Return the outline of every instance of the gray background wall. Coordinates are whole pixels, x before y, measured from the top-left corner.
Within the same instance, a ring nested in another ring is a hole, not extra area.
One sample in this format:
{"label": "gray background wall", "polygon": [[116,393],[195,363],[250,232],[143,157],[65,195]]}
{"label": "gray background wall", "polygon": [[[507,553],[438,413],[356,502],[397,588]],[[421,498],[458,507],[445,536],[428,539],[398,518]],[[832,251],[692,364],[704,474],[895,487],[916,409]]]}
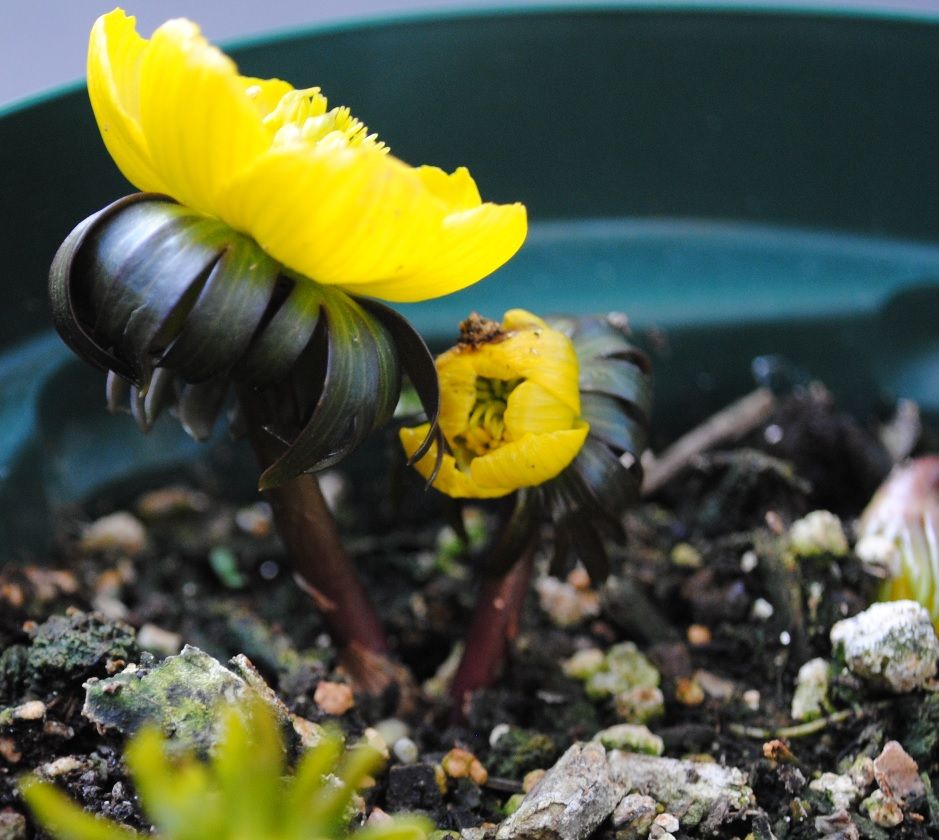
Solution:
{"label": "gray background wall", "polygon": [[[210,39],[220,41],[268,32],[379,15],[414,14],[433,10],[482,9],[495,6],[536,7],[578,4],[553,0],[380,0],[125,0],[127,11],[138,16],[138,30],[147,35],[166,18],[185,15],[200,23]],[[0,105],[79,78],[83,75],[85,49],[90,25],[98,15],[113,8],[117,0],[0,0],[2,27],[0,31]],[[723,1],[725,5],[773,7],[890,8],[896,12],[939,12],[939,0],[780,0],[751,0],[747,3]],[[714,5],[706,0],[640,0],[627,5],[685,6]],[[590,5],[624,5],[610,0],[594,0]]]}

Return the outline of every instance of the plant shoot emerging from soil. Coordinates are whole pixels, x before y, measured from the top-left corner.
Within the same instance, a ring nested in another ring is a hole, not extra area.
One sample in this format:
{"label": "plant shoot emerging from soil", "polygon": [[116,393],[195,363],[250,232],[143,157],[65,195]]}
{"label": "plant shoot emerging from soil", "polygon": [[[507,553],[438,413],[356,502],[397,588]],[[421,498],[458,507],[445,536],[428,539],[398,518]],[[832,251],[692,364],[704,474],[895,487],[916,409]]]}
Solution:
{"label": "plant shoot emerging from soil", "polygon": [[895,469],[875,494],[862,515],[859,525],[858,554],[868,565],[882,573],[885,579],[878,596],[883,600],[913,599],[927,608],[935,626],[939,629],[939,456],[921,456]]}
{"label": "plant shoot emerging from soil", "polygon": [[[341,735],[331,733],[299,759],[292,775],[285,777],[285,746],[274,715],[262,700],[221,710],[219,743],[209,761],[173,750],[172,743],[156,728],[143,728],[131,739],[124,754],[146,813],[161,840],[232,840],[249,837],[258,840],[305,840],[309,838],[354,838],[358,840],[424,840],[432,826],[423,818],[396,818],[385,824],[350,832],[349,825],[355,792],[382,763],[378,752],[363,742],[344,753]],[[28,776],[22,783],[23,795],[43,827],[59,840],[126,840],[137,835],[122,826],[87,813],[50,783]]]}
{"label": "plant shoot emerging from soil", "polygon": [[468,170],[459,167],[451,175],[433,166],[412,167],[401,161],[345,107],[331,107],[318,87],[297,90],[283,80],[247,78],[187,20],[170,20],[146,40],[136,33],[134,18],[117,9],[95,22],[88,47],[88,91],[102,137],[121,172],[143,192],[119,200],[78,225],[58,250],[49,278],[55,324],[66,341],[80,356],[108,371],[108,406],[128,409],[145,432],[166,408],[173,408],[186,431],[196,439],[208,439],[233,390],[238,395],[231,428],[248,432],[262,466],[261,489],[268,491],[278,526],[306,590],[314,597],[339,644],[382,655],[388,647],[376,616],[346,555],[312,472],[336,464],[393,415],[403,373],[410,376],[431,422],[414,455],[421,458],[437,437],[438,388],[432,358],[420,337],[399,314],[375,300],[416,301],[445,295],[476,282],[506,262],[522,244],[528,228],[524,206],[484,203]]}

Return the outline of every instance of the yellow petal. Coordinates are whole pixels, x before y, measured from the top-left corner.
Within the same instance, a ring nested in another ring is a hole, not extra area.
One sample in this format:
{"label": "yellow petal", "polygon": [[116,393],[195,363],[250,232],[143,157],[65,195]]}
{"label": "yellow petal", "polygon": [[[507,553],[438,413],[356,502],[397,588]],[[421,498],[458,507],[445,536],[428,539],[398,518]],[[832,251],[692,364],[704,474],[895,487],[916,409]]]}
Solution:
{"label": "yellow petal", "polygon": [[456,348],[441,355],[436,362],[440,392],[442,396],[438,418],[439,425],[446,438],[451,441],[466,430],[468,419],[476,401],[476,373],[471,354]]}
{"label": "yellow petal", "polygon": [[90,101],[105,145],[123,175],[141,191],[167,192],[165,182],[155,171],[140,122],[139,84],[142,64],[150,44],[136,33],[134,17],[128,17],[120,8],[96,19],[90,36],[87,66],[87,82]]}
{"label": "yellow petal", "polygon": [[504,420],[508,438],[517,440],[528,434],[537,434],[572,429],[576,417],[571,408],[540,385],[528,379],[516,387],[509,396],[504,414]]}
{"label": "yellow petal", "polygon": [[[457,468],[453,456],[444,454],[440,470],[433,484],[434,488],[454,498],[495,498],[506,495],[518,488],[510,486],[502,488],[492,487],[482,487],[476,484],[470,475],[462,472]],[[429,423],[415,428],[403,428],[398,432],[403,447],[409,458],[416,451],[423,441],[429,429]],[[414,465],[423,478],[429,478],[434,468],[436,461],[437,444],[434,444],[426,455]]]}
{"label": "yellow petal", "polygon": [[450,175],[436,166],[419,166],[415,171],[428,190],[445,204],[450,212],[469,209],[480,206],[482,202],[478,189],[468,170],[464,167],[460,167]]}
{"label": "yellow petal", "polygon": [[538,485],[555,477],[573,461],[585,441],[589,428],[587,424],[581,421],[576,428],[537,435],[529,434],[519,440],[508,443],[486,455],[475,458],[469,466],[474,483],[483,488],[518,488]]}
{"label": "yellow petal", "polygon": [[415,302],[450,294],[481,280],[509,260],[523,244],[527,231],[526,209],[522,204],[500,205],[486,203],[478,207],[448,215],[417,264],[391,277],[357,286],[351,290],[358,294],[372,296],[395,302]]}
{"label": "yellow petal", "polygon": [[550,329],[545,321],[538,316],[526,310],[517,308],[517,309],[508,310],[503,317],[502,326],[505,331],[516,331],[528,328]]}
{"label": "yellow petal", "polygon": [[505,379],[522,378],[535,382],[570,408],[575,416],[580,415],[579,381],[579,364],[573,345],[565,335],[548,327],[522,329],[512,333],[504,340],[482,345],[478,350],[478,357],[475,363],[478,374],[482,376]]}
{"label": "yellow petal", "polygon": [[323,284],[360,284],[399,272],[420,257],[430,245],[439,222],[439,202],[428,193],[410,167],[372,146],[348,147],[341,136],[335,135],[312,146],[299,142],[272,149],[229,185],[219,200],[219,213],[230,225],[253,236],[268,253],[292,269]]}
{"label": "yellow petal", "polygon": [[203,38],[197,25],[188,20],[176,19],[167,22],[157,29],[144,56],[140,76],[140,116],[154,168],[160,173],[171,195],[181,202],[210,215],[217,215],[217,194],[226,183],[270,146],[270,132],[263,126],[261,113],[248,94],[245,82],[230,59]]}

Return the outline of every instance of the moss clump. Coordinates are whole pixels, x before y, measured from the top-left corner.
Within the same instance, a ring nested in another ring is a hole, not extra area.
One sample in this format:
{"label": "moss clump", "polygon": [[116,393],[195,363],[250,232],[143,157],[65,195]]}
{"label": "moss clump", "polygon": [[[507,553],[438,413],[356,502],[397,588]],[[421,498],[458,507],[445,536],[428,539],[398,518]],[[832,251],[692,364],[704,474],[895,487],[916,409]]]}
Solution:
{"label": "moss clump", "polygon": [[551,738],[540,732],[513,727],[498,738],[486,762],[490,775],[503,778],[520,779],[528,772],[532,770],[551,766],[559,753],[558,747]]}
{"label": "moss clump", "polygon": [[66,616],[53,616],[34,630],[26,664],[25,677],[31,689],[55,689],[60,683],[70,683],[104,670],[105,663],[111,660],[130,661],[140,655],[133,628],[121,622],[108,621],[98,614],[70,611]]}

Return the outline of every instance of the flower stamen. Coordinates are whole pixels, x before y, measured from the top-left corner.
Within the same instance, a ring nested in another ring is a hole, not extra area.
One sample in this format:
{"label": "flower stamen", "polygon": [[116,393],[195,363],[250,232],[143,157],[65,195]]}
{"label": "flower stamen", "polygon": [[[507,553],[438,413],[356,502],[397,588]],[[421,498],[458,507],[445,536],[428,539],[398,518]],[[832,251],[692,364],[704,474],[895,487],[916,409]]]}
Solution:
{"label": "flower stamen", "polygon": [[468,415],[466,431],[454,438],[454,454],[459,468],[467,470],[473,458],[492,451],[511,439],[506,429],[504,417],[510,395],[525,379],[519,378],[508,380],[484,377],[477,377],[475,382],[476,400]]}

